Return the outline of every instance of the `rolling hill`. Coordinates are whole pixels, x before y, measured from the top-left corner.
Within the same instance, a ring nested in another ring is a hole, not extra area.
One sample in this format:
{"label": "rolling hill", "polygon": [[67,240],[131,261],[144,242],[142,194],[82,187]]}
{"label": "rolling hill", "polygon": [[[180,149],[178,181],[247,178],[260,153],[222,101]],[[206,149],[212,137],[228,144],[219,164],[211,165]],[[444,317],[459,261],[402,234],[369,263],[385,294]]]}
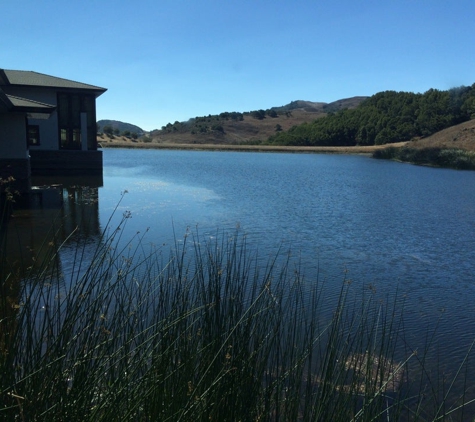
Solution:
{"label": "rolling hill", "polygon": [[451,148],[469,151],[475,151],[475,118],[466,122],[461,123],[442,130],[434,134],[422,139],[416,139],[407,143],[407,147],[420,149],[425,148]]}
{"label": "rolling hill", "polygon": [[[291,144],[279,144],[271,141],[282,135],[287,136],[286,130],[294,135],[295,131],[304,130],[311,134],[317,124],[334,122],[333,130],[337,129],[338,125],[353,124],[366,124],[363,120],[349,121],[348,116],[358,115],[373,100],[388,96],[397,98],[402,95],[389,90],[375,95],[358,107],[367,97],[355,97],[328,103],[297,100],[283,106],[243,113],[233,112],[224,112],[219,114],[192,118],[185,122],[170,123],[137,139],[131,137],[99,135],[98,140],[101,147],[187,148],[212,149],[237,149],[285,151],[305,151],[341,153],[372,153],[374,157],[406,161],[418,164],[465,169],[475,169],[475,118],[457,124],[456,120],[449,126],[424,136],[412,136],[392,142],[389,137],[386,142],[369,144],[343,144],[333,143],[316,145],[295,143]],[[385,108],[382,115],[386,119],[391,118],[391,114],[400,117],[400,113],[389,112],[389,108],[397,102],[382,103]],[[100,121],[115,123],[115,127],[122,131],[130,129],[132,125],[114,121]],[[460,112],[466,112],[471,108],[469,96],[460,108]],[[453,104],[451,108],[440,108],[440,114],[457,111]],[[430,89],[429,94],[443,95],[444,94]],[[456,99],[457,89],[448,92]],[[413,116],[420,116],[421,110],[417,109]],[[406,113],[406,124],[411,115]],[[327,115],[329,120],[319,120]],[[471,92],[469,87],[464,92]],[[475,112],[475,97],[473,103]]]}
{"label": "rolling hill", "polygon": [[276,107],[266,110],[258,110],[244,113],[232,112],[224,112],[218,115],[211,115],[193,118],[185,122],[169,123],[160,130],[153,131],[149,134],[151,142],[163,144],[224,144],[231,145],[254,144],[266,141],[268,137],[279,131],[285,131],[296,125],[313,121],[326,115],[331,111],[336,111],[347,108],[354,108],[367,97],[354,97],[336,101],[332,103],[314,102],[298,100],[280,107]]}
{"label": "rolling hill", "polygon": [[137,126],[132,124],[119,121],[115,120],[99,120],[97,123],[98,132],[102,132],[105,126],[110,126],[114,129],[116,129],[121,133],[128,131],[132,133],[136,133],[138,136],[142,136],[145,132],[144,130]]}

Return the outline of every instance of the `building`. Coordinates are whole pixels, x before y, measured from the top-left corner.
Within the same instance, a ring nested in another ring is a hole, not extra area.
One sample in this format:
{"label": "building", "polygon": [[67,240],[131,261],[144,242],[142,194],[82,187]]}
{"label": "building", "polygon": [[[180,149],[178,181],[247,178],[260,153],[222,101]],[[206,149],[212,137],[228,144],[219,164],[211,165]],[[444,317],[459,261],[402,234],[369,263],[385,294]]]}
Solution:
{"label": "building", "polygon": [[61,175],[102,174],[102,151],[97,151],[96,131],[96,98],[106,91],[104,88],[30,71],[8,70],[0,69],[0,178],[11,176],[18,180],[28,179],[30,175]]}

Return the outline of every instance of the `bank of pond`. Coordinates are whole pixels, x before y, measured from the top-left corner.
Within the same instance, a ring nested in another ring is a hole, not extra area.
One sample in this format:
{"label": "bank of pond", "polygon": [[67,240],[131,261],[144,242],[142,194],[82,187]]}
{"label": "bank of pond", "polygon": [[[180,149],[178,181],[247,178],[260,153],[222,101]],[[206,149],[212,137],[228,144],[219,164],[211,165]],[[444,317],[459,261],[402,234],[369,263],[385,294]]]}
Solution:
{"label": "bank of pond", "polygon": [[118,143],[114,144],[104,144],[104,148],[133,149],[185,150],[213,151],[269,152],[292,153],[365,154],[370,154],[373,158],[391,160],[419,165],[423,165],[461,170],[475,170],[475,152],[456,148],[439,147],[413,148],[409,146],[390,146],[372,151],[366,147],[360,147],[356,146],[350,147],[301,147],[266,145],[247,145],[241,144],[235,145],[221,144],[141,144]]}
{"label": "bank of pond", "polygon": [[387,159],[411,163],[419,165],[426,165],[445,168],[450,168],[462,170],[475,170],[475,152],[461,149],[444,148],[436,147],[428,148],[392,147],[377,150],[372,154],[373,158],[382,159]]}

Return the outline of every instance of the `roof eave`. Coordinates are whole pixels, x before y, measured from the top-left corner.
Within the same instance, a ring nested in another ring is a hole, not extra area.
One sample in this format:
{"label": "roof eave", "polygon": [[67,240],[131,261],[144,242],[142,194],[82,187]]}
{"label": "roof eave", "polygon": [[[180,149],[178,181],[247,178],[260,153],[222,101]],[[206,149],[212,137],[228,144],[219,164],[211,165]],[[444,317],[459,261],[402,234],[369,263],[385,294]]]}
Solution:
{"label": "roof eave", "polygon": [[14,70],[0,69],[0,84],[16,87],[41,88],[60,90],[64,90],[94,92],[97,97],[107,90],[106,89],[98,86],[63,78],[32,71]]}
{"label": "roof eave", "polygon": [[101,95],[107,91],[107,89],[103,88],[99,89],[101,90],[96,90],[94,94],[95,94],[95,98],[99,97]]}
{"label": "roof eave", "polygon": [[9,95],[5,95],[5,97],[8,101],[11,106],[8,111],[16,112],[29,113],[51,114],[56,110],[56,106],[50,104],[39,102],[25,98]]}

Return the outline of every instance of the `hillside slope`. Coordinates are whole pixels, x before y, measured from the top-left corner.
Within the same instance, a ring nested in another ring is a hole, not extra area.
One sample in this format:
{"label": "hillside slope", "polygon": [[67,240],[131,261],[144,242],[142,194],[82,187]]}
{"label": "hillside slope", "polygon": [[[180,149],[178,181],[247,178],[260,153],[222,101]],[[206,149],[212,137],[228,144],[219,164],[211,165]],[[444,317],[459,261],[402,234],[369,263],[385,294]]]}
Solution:
{"label": "hillside slope", "polygon": [[132,133],[136,133],[139,137],[145,133],[144,130],[137,126],[132,124],[119,121],[115,120],[99,120],[97,123],[98,132],[102,132],[105,126],[111,126],[115,131],[115,129],[122,133],[125,131],[128,131]]}
{"label": "hillside slope", "polygon": [[450,148],[461,149],[471,151],[475,151],[475,119],[473,119],[448,128],[438,132],[426,138],[409,141],[406,146],[412,148]]}
{"label": "hillside slope", "polygon": [[461,170],[475,170],[475,118],[468,121],[449,127],[423,139],[418,139],[410,141],[398,148],[389,146],[383,149],[374,151],[373,158],[388,159],[421,165],[450,168]]}
{"label": "hillside slope", "polygon": [[150,133],[151,142],[162,144],[222,144],[227,145],[258,144],[265,141],[272,135],[280,131],[285,131],[294,126],[310,122],[327,115],[328,111],[335,111],[347,108],[353,108],[360,104],[367,97],[354,97],[336,101],[332,103],[314,102],[298,100],[281,107],[276,107],[266,110],[259,110],[243,113],[229,113],[225,112],[218,115],[211,115],[193,118],[186,122],[169,123],[160,130],[155,130]]}

